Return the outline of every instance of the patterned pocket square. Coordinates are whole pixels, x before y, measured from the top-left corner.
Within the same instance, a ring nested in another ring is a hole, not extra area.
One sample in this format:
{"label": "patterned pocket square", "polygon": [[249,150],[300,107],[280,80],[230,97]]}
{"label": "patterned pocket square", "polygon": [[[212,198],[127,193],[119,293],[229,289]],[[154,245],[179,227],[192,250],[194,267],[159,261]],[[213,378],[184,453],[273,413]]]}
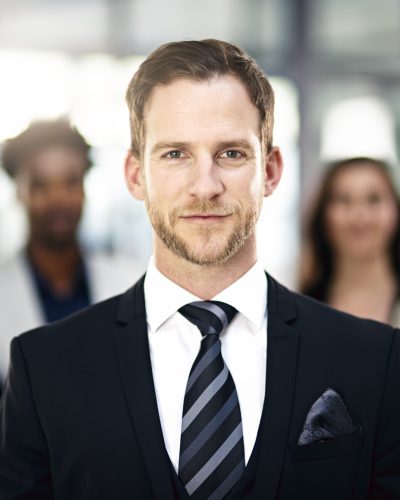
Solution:
{"label": "patterned pocket square", "polygon": [[307,415],[303,429],[297,445],[304,445],[308,444],[350,435],[362,429],[354,423],[340,395],[332,389],[328,388],[315,402]]}

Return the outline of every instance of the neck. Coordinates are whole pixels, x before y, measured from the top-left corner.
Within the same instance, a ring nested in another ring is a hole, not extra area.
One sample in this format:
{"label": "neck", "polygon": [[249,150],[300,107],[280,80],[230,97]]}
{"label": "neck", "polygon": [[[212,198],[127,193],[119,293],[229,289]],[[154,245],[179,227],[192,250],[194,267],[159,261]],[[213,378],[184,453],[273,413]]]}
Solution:
{"label": "neck", "polygon": [[385,256],[375,257],[375,258],[359,260],[359,259],[338,258],[336,264],[335,276],[331,284],[328,296],[328,303],[332,306],[340,310],[362,317],[374,319],[379,321],[388,322],[390,318],[392,307],[397,294],[397,282],[389,259]]}
{"label": "neck", "polygon": [[28,243],[27,252],[32,262],[42,276],[56,292],[63,293],[68,293],[71,289],[73,285],[80,260],[80,251],[76,241],[64,248],[50,248],[37,241],[32,240]]}
{"label": "neck", "polygon": [[353,287],[377,286],[377,283],[381,283],[382,281],[391,283],[395,281],[393,269],[388,256],[384,255],[378,255],[363,259],[347,257],[338,257],[336,261],[334,282],[339,283],[347,283]]}
{"label": "neck", "polygon": [[180,286],[203,300],[209,300],[236,281],[248,271],[257,262],[256,245],[245,245],[232,257],[225,262],[214,266],[202,266],[191,263],[175,255],[163,246],[154,245],[154,259],[157,269],[169,279]]}

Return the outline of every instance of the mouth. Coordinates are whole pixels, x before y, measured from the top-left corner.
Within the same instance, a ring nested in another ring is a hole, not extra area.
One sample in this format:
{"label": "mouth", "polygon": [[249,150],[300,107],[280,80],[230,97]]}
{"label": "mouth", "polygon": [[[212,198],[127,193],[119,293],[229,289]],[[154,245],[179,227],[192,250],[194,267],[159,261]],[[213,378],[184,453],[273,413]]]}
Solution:
{"label": "mouth", "polygon": [[229,214],[220,215],[214,214],[194,214],[192,215],[188,214],[190,215],[181,216],[181,220],[182,219],[189,222],[200,222],[198,223],[207,222],[209,223],[214,222],[218,222],[222,221],[231,215]]}

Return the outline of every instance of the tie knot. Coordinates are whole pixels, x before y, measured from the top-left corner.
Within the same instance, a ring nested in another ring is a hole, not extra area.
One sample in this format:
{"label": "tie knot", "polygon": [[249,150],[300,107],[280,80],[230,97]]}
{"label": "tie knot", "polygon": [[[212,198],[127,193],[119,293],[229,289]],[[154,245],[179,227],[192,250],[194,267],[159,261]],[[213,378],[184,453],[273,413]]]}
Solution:
{"label": "tie knot", "polygon": [[219,335],[228,325],[237,313],[236,309],[228,304],[218,301],[196,301],[182,307],[178,310],[184,317],[197,326],[203,336],[212,334]]}

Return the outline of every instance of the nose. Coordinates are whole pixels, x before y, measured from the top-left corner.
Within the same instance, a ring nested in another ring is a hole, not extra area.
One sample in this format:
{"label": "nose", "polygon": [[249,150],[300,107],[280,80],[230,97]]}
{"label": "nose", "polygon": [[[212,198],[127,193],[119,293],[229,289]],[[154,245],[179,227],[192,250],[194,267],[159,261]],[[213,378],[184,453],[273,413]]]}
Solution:
{"label": "nose", "polygon": [[224,185],[221,176],[222,173],[220,168],[213,157],[208,154],[200,154],[193,162],[190,173],[189,194],[193,197],[204,200],[210,200],[221,195],[224,191]]}
{"label": "nose", "polygon": [[356,200],[352,205],[350,211],[351,216],[353,221],[356,222],[362,222],[367,221],[370,219],[371,213],[371,209],[368,204],[363,200]]}

